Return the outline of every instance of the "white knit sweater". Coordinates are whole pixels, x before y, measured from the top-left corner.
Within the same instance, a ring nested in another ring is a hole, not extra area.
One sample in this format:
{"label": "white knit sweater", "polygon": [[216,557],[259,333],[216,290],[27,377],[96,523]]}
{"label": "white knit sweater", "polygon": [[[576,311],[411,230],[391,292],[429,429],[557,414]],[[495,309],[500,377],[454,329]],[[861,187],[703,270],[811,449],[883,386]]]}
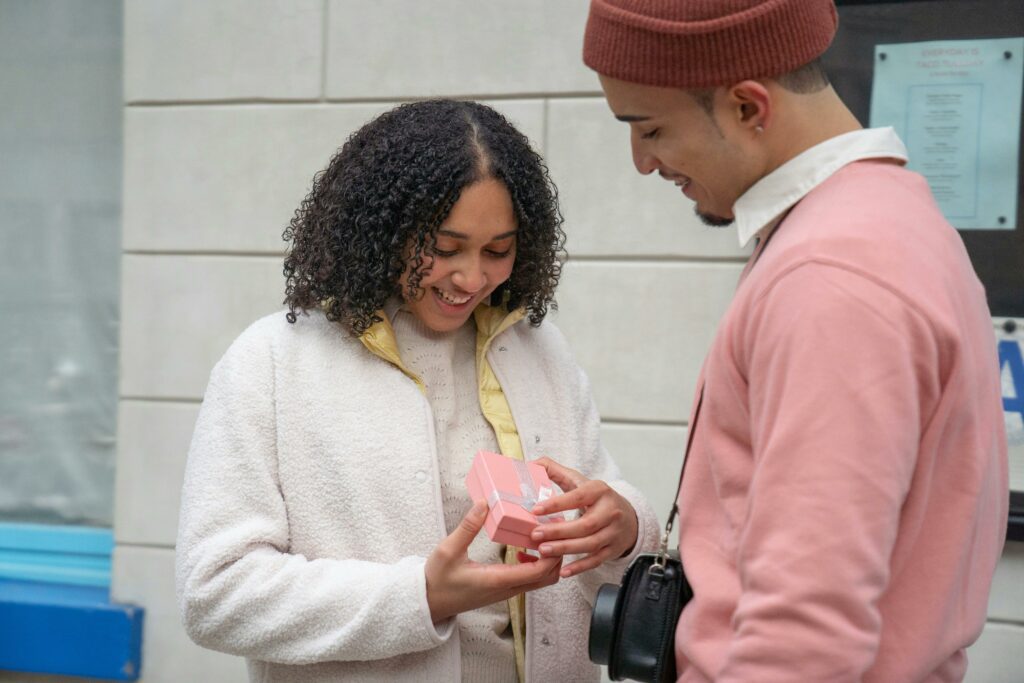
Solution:
{"label": "white knit sweater", "polygon": [[[403,364],[422,379],[434,419],[439,475],[446,532],[451,533],[473,504],[465,482],[474,454],[482,448],[497,453],[499,446],[493,429],[486,419],[480,406],[476,361],[477,328],[472,317],[458,330],[442,333],[432,331],[409,310],[397,309],[391,320]],[[518,683],[508,601],[501,602],[461,613],[456,620],[460,645],[463,683]],[[504,561],[505,546],[492,541],[482,532],[473,541],[468,549],[468,557],[474,562],[499,564]]]}
{"label": "white knit sweater", "polygon": [[[445,535],[432,414],[427,400],[411,379],[316,312],[289,326],[281,312],[258,321],[239,337],[214,369],[194,435],[186,471],[177,549],[178,602],[188,634],[203,646],[248,657],[251,680],[266,683],[353,681],[457,681],[460,677],[459,642],[452,636],[454,619],[435,627],[425,598],[424,559]],[[599,443],[599,422],[587,382],[558,331],[548,322],[535,329],[521,321],[497,336],[487,356],[509,402],[528,460],[547,455],[594,478],[605,480],[634,505],[639,521],[638,550],[656,547],[658,530],[654,515],[639,493],[625,482]],[[598,681],[600,677],[586,655],[590,605],[599,583],[617,582],[630,557],[527,595],[527,681]]]}

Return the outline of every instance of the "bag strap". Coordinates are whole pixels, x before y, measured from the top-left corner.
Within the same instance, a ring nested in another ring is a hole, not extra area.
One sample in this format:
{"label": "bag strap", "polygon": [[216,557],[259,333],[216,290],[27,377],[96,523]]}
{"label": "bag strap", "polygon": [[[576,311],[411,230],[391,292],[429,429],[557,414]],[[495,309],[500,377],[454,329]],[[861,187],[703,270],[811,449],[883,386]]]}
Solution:
{"label": "bag strap", "polygon": [[702,383],[692,423],[689,428],[687,443],[676,492],[671,511],[660,542],[657,563],[663,565],[667,556],[669,539],[678,511],[678,501],[686,466],[690,459],[690,451],[703,400],[704,387]]}

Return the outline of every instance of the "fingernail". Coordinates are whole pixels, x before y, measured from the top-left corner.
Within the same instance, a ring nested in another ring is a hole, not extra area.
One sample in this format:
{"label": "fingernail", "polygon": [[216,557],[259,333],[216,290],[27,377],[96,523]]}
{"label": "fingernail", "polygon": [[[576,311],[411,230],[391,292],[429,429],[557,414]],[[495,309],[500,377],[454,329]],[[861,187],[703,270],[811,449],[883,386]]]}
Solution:
{"label": "fingernail", "polygon": [[571,576],[573,572],[569,569],[562,569],[560,573],[561,578],[567,578]]}
{"label": "fingernail", "polygon": [[550,545],[544,544],[539,547],[539,551],[542,555],[546,555],[550,553],[552,551],[552,547]]}
{"label": "fingernail", "polygon": [[542,505],[537,505],[532,508],[531,513],[535,515],[541,515],[544,513],[544,509]]}
{"label": "fingernail", "polygon": [[536,541],[543,540],[544,536],[543,532],[539,530],[534,530],[531,535],[531,538]]}

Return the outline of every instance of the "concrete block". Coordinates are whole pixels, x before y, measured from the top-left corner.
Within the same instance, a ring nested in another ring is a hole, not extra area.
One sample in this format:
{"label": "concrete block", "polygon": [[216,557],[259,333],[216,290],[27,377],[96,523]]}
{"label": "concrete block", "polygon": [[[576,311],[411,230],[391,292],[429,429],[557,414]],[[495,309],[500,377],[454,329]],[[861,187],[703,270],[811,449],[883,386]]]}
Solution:
{"label": "concrete block", "polygon": [[740,264],[645,262],[568,262],[558,293],[559,310],[553,318],[570,342],[579,362],[590,377],[601,416],[607,420],[637,420],[683,423],[688,419],[699,369],[719,321],[727,307],[742,269]]}
{"label": "concrete block", "polygon": [[1024,625],[1024,542],[1007,542],[1001,559],[995,574],[990,595],[988,611],[989,618],[1016,622]]}
{"label": "concrete block", "polygon": [[233,340],[250,324],[263,315],[283,310],[284,284],[280,259],[267,257],[236,257],[127,255],[122,259],[121,350],[120,392],[122,397],[196,399],[202,398],[211,369]]}
{"label": "concrete block", "polygon": [[341,99],[468,95],[477,96],[600,91],[596,74],[582,64],[581,51],[588,4],[585,0],[522,0],[512,3],[482,3],[471,0],[438,0],[412,3],[401,0],[379,0],[370,4],[353,0],[328,0],[326,91],[328,99]]}
{"label": "concrete block", "polygon": [[124,89],[126,102],[155,101],[257,99],[315,99],[321,96],[323,64],[323,0],[293,0],[289,2],[270,0],[219,0],[215,2],[160,0],[141,0],[125,3],[124,44]]}
{"label": "concrete block", "polygon": [[184,403],[124,400],[120,404],[118,419],[118,449],[116,475],[115,537],[118,543],[132,543],[150,546],[175,547],[180,495],[189,445],[199,409],[199,403]]}
{"label": "concrete block", "polygon": [[989,622],[980,637],[967,651],[968,665],[964,683],[1019,683],[1022,678],[1021,652],[1024,651],[1024,626],[1020,625]]}
{"label": "concrete block", "polygon": [[125,132],[124,249],[152,251],[197,251],[282,253],[286,247],[280,236],[312,185],[314,174],[323,169],[352,132],[389,107],[385,105],[314,106],[221,106],[127,109]]}

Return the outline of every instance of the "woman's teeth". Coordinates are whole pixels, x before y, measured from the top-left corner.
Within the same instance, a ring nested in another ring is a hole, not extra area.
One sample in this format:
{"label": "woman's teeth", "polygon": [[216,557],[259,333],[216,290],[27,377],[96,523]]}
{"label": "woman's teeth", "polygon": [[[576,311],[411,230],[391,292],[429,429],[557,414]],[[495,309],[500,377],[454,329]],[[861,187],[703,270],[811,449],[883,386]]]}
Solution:
{"label": "woman's teeth", "polygon": [[434,290],[441,299],[445,302],[452,305],[461,305],[467,303],[473,296],[458,297],[441,289],[435,287]]}

